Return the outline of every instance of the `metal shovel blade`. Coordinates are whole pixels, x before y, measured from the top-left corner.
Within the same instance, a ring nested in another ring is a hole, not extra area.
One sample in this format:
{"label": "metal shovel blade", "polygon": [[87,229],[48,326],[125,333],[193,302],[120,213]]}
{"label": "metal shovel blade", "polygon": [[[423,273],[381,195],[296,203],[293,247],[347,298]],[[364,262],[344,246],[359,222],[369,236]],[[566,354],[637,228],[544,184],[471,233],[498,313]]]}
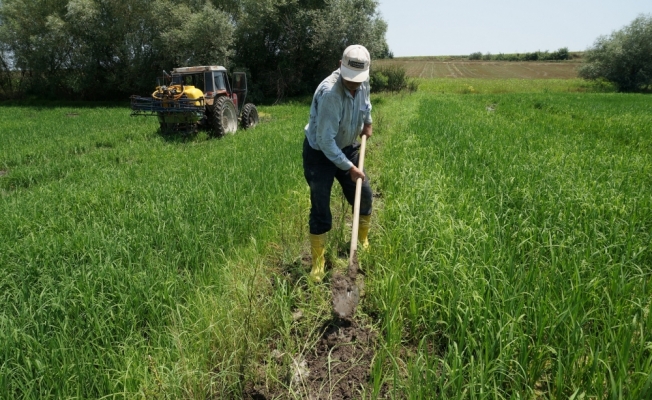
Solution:
{"label": "metal shovel blade", "polygon": [[345,319],[350,319],[355,313],[360,297],[359,289],[356,283],[356,279],[358,266],[357,255],[355,254],[350,263],[348,273],[346,276],[336,273],[333,277],[331,281],[333,308],[334,314],[340,318]]}

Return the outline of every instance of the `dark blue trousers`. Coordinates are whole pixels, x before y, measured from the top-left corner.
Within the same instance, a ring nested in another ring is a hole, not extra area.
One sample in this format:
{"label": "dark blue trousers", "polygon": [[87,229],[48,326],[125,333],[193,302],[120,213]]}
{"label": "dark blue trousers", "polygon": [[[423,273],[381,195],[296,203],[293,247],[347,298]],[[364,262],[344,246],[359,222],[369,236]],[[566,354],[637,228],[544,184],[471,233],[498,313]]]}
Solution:
{"label": "dark blue trousers", "polygon": [[[309,221],[310,233],[318,235],[330,231],[332,227],[332,216],[330,208],[330,198],[334,179],[337,179],[349,204],[353,206],[355,195],[356,183],[351,180],[349,172],[340,169],[324,155],[323,151],[315,150],[309,145],[308,140],[304,138],[303,151],[303,158],[304,176],[310,188],[311,206]],[[370,215],[372,211],[372,192],[369,182],[369,177],[365,171],[366,178],[362,185],[360,208],[360,215]],[[345,155],[354,165],[358,165],[360,145],[357,143],[351,146],[345,147],[342,151]]]}

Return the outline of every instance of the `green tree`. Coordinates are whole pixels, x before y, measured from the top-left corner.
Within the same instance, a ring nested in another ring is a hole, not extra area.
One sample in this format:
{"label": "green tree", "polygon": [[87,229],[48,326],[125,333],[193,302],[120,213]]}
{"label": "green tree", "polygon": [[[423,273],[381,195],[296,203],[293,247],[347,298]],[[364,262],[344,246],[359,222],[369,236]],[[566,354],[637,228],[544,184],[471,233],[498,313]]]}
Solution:
{"label": "green tree", "polygon": [[[8,47],[5,43],[0,42],[0,93],[6,98],[14,94],[14,83],[12,67],[13,63],[12,56],[10,51]],[[2,23],[0,19],[0,31]]]}
{"label": "green tree", "polygon": [[324,9],[311,11],[313,15],[313,25],[314,33],[311,37],[310,47],[322,62],[321,67],[322,71],[328,71],[337,67],[337,62],[341,57],[343,50],[350,44],[362,44],[368,49],[373,59],[382,57],[388,52],[385,37],[387,26],[386,22],[380,18],[376,10],[379,2],[370,0],[326,0]]}
{"label": "green tree", "polygon": [[13,67],[19,71],[36,86],[46,89],[53,88],[63,88],[61,71],[68,67],[68,55],[71,50],[71,45],[60,32],[60,16],[65,14],[67,1],[63,0],[48,1],[44,0],[29,1],[17,0],[4,0],[1,5],[0,12],[0,41],[6,53],[11,53],[13,60]]}
{"label": "green tree", "polygon": [[642,90],[648,88],[652,85],[652,15],[640,15],[629,25],[618,31],[613,32],[610,36],[602,36],[597,39],[593,47],[586,52],[584,56],[585,61],[579,70],[579,75],[586,79],[604,79],[613,83],[622,92]]}
{"label": "green tree", "polygon": [[181,4],[177,1],[164,1],[155,3],[156,26],[160,33],[158,40],[167,59],[172,61],[175,66],[208,65],[213,64],[228,65],[232,54],[234,26],[229,15],[225,12],[216,8],[209,2],[204,3],[200,8],[193,9],[192,4]]}
{"label": "green tree", "polygon": [[567,47],[564,47],[559,49],[558,48],[557,52],[553,53],[554,55],[554,59],[559,60],[566,60],[570,59],[570,55]]}
{"label": "green tree", "polygon": [[73,48],[69,55],[69,67],[66,71],[66,85],[76,94],[84,98],[113,97],[123,96],[125,92],[142,89],[144,85],[144,81],[148,79],[147,86],[150,91],[154,72],[153,68],[161,59],[161,51],[152,44],[158,35],[157,27],[152,14],[152,2],[147,0],[116,0],[108,2],[97,0],[71,0],[66,7],[66,12],[61,18],[60,29],[69,39]]}
{"label": "green tree", "polygon": [[237,21],[235,57],[237,66],[245,66],[250,72],[259,95],[277,99],[292,95],[312,93],[318,83],[337,67],[343,50],[350,44],[362,44],[368,48],[373,57],[380,57],[388,53],[385,37],[387,25],[377,14],[378,1],[372,0],[267,0],[262,1],[244,0],[240,17]]}
{"label": "green tree", "polygon": [[209,1],[183,0],[173,1],[135,0],[51,0],[6,0],[0,4],[0,47],[4,46],[7,52],[13,55],[14,67],[25,74],[31,90],[38,93],[89,99],[121,97],[134,92],[151,91],[156,76],[160,75],[162,69],[191,64],[226,64],[232,48],[234,26],[228,14],[216,8]]}
{"label": "green tree", "polygon": [[240,68],[246,68],[250,73],[252,77],[251,83],[254,93],[259,99],[263,96],[278,98],[285,96],[300,84],[303,78],[305,51],[308,49],[304,46],[308,33],[306,29],[310,23],[305,9],[311,5],[309,0],[303,4],[293,0],[243,0],[237,13],[232,14],[236,17],[235,48],[235,67]]}

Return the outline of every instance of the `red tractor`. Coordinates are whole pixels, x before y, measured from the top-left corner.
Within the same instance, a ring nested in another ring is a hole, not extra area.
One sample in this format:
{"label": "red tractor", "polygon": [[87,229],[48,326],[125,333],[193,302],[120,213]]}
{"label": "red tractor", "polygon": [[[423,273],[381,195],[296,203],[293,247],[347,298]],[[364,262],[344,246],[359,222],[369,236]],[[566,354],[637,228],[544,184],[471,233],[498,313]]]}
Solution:
{"label": "red tractor", "polygon": [[242,72],[235,72],[230,82],[226,68],[219,66],[176,67],[170,75],[164,71],[164,76],[150,97],[131,96],[132,115],[157,115],[162,133],[183,132],[196,132],[199,128],[208,130],[212,136],[219,137],[236,132],[239,121],[242,128],[247,129],[255,127],[259,121],[258,113],[254,104],[246,102],[247,87],[246,74]]}

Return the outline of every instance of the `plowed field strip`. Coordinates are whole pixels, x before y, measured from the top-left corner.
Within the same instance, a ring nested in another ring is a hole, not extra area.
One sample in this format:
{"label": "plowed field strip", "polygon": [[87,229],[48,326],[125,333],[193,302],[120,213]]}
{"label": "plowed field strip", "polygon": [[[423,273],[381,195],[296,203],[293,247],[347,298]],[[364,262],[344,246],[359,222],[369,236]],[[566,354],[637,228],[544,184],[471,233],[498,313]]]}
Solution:
{"label": "plowed field strip", "polygon": [[404,60],[379,60],[375,62],[375,66],[397,65],[402,66],[410,77],[429,78],[440,78],[444,77],[461,78],[490,78],[553,79],[571,79],[577,77],[577,67],[580,63],[572,62],[511,62],[489,61],[426,61]]}

